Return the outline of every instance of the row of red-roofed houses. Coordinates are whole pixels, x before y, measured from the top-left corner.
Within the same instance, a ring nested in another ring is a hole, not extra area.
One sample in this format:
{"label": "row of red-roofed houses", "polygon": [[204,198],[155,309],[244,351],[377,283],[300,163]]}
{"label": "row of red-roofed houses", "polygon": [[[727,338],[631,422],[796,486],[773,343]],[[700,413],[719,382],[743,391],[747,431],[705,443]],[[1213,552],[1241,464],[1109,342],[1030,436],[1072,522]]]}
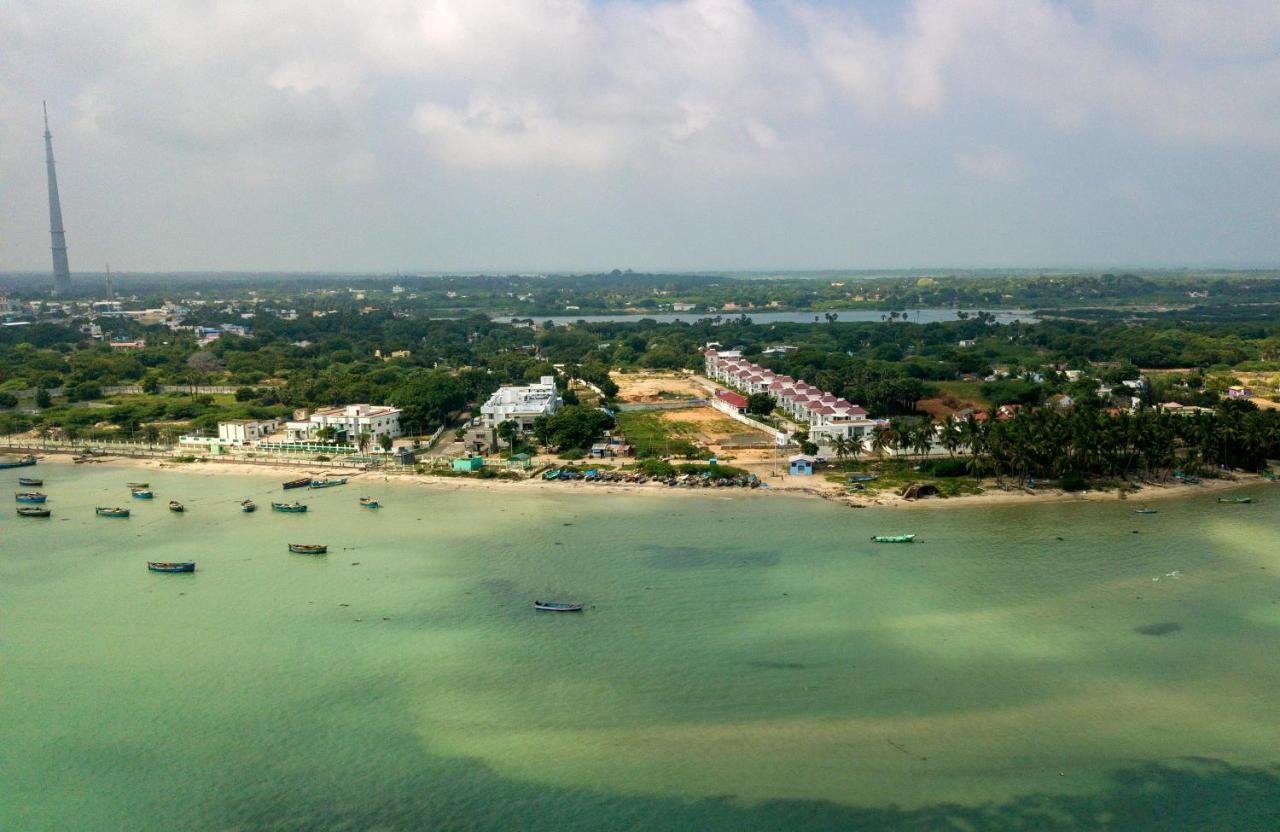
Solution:
{"label": "row of red-roofed houses", "polygon": [[835,440],[840,436],[856,447],[869,451],[873,432],[878,428],[887,424],[887,420],[869,418],[865,409],[840,397],[788,376],[778,374],[743,358],[740,351],[708,349],[704,352],[706,377],[747,394],[766,393],[774,398],[777,408],[789,415],[796,423],[808,425],[810,440],[819,446],[819,454],[834,455]]}

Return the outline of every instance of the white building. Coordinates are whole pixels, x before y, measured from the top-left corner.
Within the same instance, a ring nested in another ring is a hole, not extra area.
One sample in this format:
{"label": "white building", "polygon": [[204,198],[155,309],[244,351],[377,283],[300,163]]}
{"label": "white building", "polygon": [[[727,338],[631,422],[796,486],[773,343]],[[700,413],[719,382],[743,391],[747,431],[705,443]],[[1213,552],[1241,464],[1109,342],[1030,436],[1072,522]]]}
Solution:
{"label": "white building", "polygon": [[495,391],[480,409],[483,426],[495,429],[502,421],[515,421],[523,432],[531,430],[533,421],[538,416],[550,416],[557,412],[563,403],[556,389],[554,376],[542,376],[539,383],[526,386],[504,386]]}
{"label": "white building", "polygon": [[300,414],[295,414],[295,419],[286,423],[286,436],[288,441],[303,442],[318,440],[318,432],[325,428],[334,428],[336,439],[354,445],[362,432],[370,434],[375,445],[381,436],[386,435],[395,438],[401,436],[400,417],[401,411],[395,407],[364,404],[351,404],[344,407],[322,408],[308,414],[304,411]]}
{"label": "white building", "polygon": [[229,445],[252,445],[273,434],[279,428],[279,423],[275,420],[233,420],[218,423],[219,440],[223,443]]}

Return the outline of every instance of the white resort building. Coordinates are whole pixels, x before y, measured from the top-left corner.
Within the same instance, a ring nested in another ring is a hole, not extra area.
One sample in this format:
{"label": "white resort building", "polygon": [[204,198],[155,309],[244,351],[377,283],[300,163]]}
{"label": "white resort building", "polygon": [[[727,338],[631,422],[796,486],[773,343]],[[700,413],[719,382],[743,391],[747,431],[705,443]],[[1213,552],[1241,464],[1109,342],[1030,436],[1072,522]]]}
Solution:
{"label": "white resort building", "polygon": [[222,444],[243,446],[255,444],[276,432],[279,426],[277,420],[234,420],[218,423],[218,439]]}
{"label": "white resort building", "polygon": [[344,407],[322,408],[308,414],[306,410],[295,413],[295,419],[286,423],[286,439],[290,442],[305,442],[317,440],[319,431],[328,427],[334,428],[337,441],[354,444],[361,433],[370,433],[375,444],[383,434],[395,438],[401,436],[400,417],[401,411],[395,407],[364,404],[351,404]]}
{"label": "white resort building", "polygon": [[554,376],[542,376],[539,383],[526,386],[502,386],[480,407],[482,425],[488,428],[495,428],[501,423],[508,420],[515,421],[523,432],[531,430],[533,421],[538,416],[550,416],[556,413],[563,403],[557,391]]}
{"label": "white resort building", "polygon": [[879,427],[887,424],[887,420],[871,419],[864,408],[791,377],[779,374],[744,359],[737,350],[721,351],[709,349],[704,352],[706,377],[748,394],[767,393],[775,399],[778,408],[798,423],[808,423],[810,440],[819,446],[820,454],[833,454],[836,439],[841,437],[864,450],[870,450],[870,436]]}

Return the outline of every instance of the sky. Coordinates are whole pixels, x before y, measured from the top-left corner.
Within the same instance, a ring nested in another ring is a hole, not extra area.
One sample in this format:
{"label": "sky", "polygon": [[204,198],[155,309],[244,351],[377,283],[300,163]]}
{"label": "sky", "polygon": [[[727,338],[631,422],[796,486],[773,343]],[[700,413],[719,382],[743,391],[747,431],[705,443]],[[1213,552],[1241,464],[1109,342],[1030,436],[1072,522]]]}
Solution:
{"label": "sky", "polygon": [[1280,263],[1280,3],[1275,0],[486,0],[109,0],[7,0],[0,24],[0,271],[50,269],[40,101],[48,100],[72,270],[163,271],[470,271],[964,268],[1275,267]]}

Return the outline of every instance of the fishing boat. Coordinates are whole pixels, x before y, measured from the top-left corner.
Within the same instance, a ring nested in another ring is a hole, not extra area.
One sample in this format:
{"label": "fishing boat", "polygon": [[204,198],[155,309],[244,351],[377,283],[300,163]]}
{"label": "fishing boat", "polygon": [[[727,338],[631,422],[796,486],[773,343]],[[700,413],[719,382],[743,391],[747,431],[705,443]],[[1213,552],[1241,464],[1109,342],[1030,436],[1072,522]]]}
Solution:
{"label": "fishing boat", "polygon": [[302,488],[307,487],[311,484],[312,480],[310,477],[303,477],[283,483],[283,488],[286,489]]}
{"label": "fishing boat", "polygon": [[130,510],[126,508],[116,507],[96,507],[95,512],[98,516],[116,518],[128,518],[130,515]]}
{"label": "fishing boat", "polygon": [[1247,504],[1252,503],[1252,497],[1219,497],[1217,501],[1218,503],[1229,504]]}
{"label": "fishing boat", "polygon": [[862,483],[874,481],[878,479],[878,475],[871,473],[853,473],[848,476],[848,481],[852,483]]}
{"label": "fishing boat", "polygon": [[308,487],[315,489],[320,488],[324,488],[343,485],[347,484],[348,478],[343,477],[341,478],[333,478],[327,479],[311,480]]}
{"label": "fishing boat", "polygon": [[246,499],[240,502],[241,511],[245,513],[251,513],[256,511],[257,505],[250,499]]}
{"label": "fishing boat", "polygon": [[39,487],[44,485],[43,480],[38,478],[20,477],[18,480],[18,484],[22,486]]}
{"label": "fishing boat", "polygon": [[172,499],[168,504],[168,507],[171,512],[179,513],[183,513],[185,509],[184,505],[180,502]]}
{"label": "fishing boat", "polygon": [[31,517],[49,517],[51,513],[50,509],[44,507],[32,506],[20,506],[16,509],[18,516]]}
{"label": "fishing boat", "polygon": [[900,534],[896,535],[876,535],[871,538],[872,542],[881,543],[909,543],[914,542],[915,534]]}
{"label": "fishing boat", "polygon": [[131,490],[131,496],[137,499],[150,500],[154,498],[154,493],[147,489],[139,488]]}
{"label": "fishing boat", "polygon": [[1158,513],[1158,509],[1148,508],[1141,508],[1133,510],[1135,514],[1144,515],[1153,515]]}
{"label": "fishing boat", "polygon": [[47,499],[47,495],[41,492],[19,492],[15,494],[15,500],[20,503],[35,504],[40,504],[45,503]]}
{"label": "fishing boat", "polygon": [[195,571],[195,562],[157,562],[147,561],[147,567],[149,571],[168,573],[190,573]]}
{"label": "fishing boat", "polygon": [[37,460],[35,456],[29,455],[17,458],[11,457],[0,457],[0,469],[33,466],[37,464]]}
{"label": "fishing boat", "polygon": [[317,544],[299,544],[289,543],[288,550],[293,553],[308,555],[318,555],[327,553],[327,545]]}
{"label": "fishing boat", "polygon": [[380,504],[378,500],[368,497],[361,497],[359,501],[360,506],[362,507],[374,509],[380,508]]}
{"label": "fishing boat", "polygon": [[292,503],[286,503],[272,502],[271,506],[274,511],[286,513],[305,513],[307,510],[307,506],[296,502]]}
{"label": "fishing boat", "polygon": [[553,470],[546,471],[543,475],[544,480],[554,480],[558,478],[560,474],[560,469],[551,469]]}
{"label": "fishing boat", "polygon": [[126,486],[132,490],[145,489],[149,488],[149,482],[127,482]]}
{"label": "fishing boat", "polygon": [[580,603],[564,603],[535,600],[534,604],[534,608],[538,610],[558,612],[579,612],[584,609],[584,605]]}

